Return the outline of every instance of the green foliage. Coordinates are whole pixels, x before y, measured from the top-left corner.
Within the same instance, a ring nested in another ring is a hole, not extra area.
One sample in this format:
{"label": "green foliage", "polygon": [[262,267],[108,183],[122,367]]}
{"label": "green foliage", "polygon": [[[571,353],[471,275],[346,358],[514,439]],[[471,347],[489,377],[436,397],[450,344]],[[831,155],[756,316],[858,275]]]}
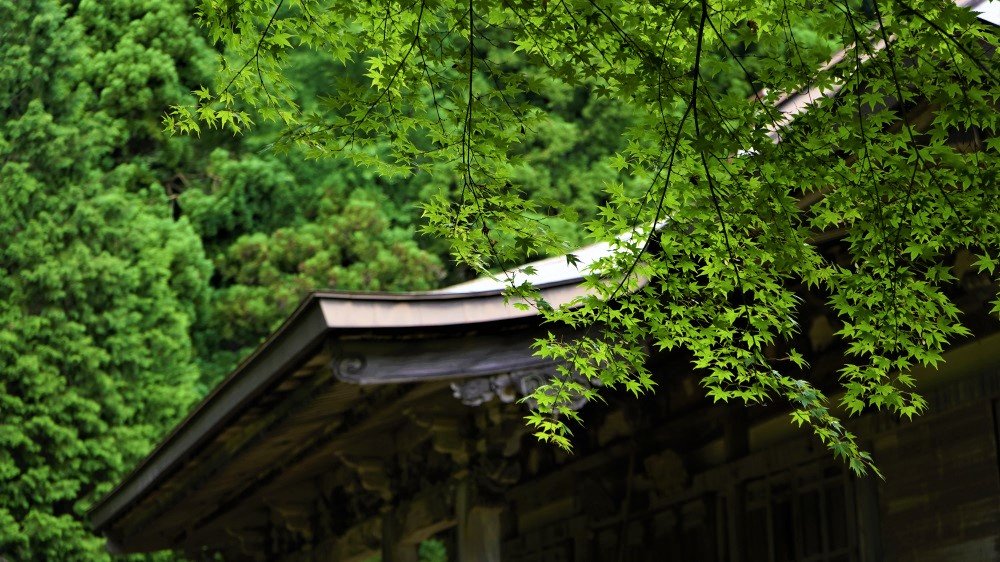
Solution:
{"label": "green foliage", "polygon": [[210,266],[188,221],[173,221],[162,188],[151,182],[152,139],[164,140],[147,103],[181,101],[185,95],[167,51],[192,38],[192,28],[174,19],[181,12],[134,1],[132,16],[123,15],[124,6],[81,2],[73,16],[57,2],[39,0],[31,3],[0,1],[0,60],[0,200],[0,234],[5,242],[0,267],[0,553],[15,560],[98,560],[107,558],[102,539],[92,535],[82,517],[84,510],[134,464],[197,397],[193,388],[198,378],[189,331],[205,302]]}
{"label": "green foliage", "polygon": [[313,203],[315,195],[310,190],[301,188],[292,172],[280,162],[254,156],[234,157],[225,149],[217,149],[211,153],[204,171],[205,177],[196,188],[188,188],[178,196],[178,203],[206,241],[215,247],[224,247],[242,234],[273,231],[281,226],[295,223],[304,213],[304,207]]}
{"label": "green foliage", "polygon": [[[347,163],[303,160],[298,152],[260,154],[263,141],[204,131],[200,137],[171,137],[162,131],[162,114],[169,105],[195,103],[191,89],[209,80],[216,69],[216,55],[190,20],[192,6],[186,1],[119,0],[70,3],[39,0],[26,4],[0,0],[0,59],[0,192],[0,227],[6,243],[0,273],[0,554],[15,559],[86,560],[106,558],[101,540],[89,534],[82,512],[140,459],[189,408],[285,317],[308,291],[320,288],[383,290],[429,289],[443,277],[440,259],[419,245],[412,226],[416,213],[407,206],[417,183],[383,196],[384,181]],[[298,79],[305,89],[319,72],[316,60],[302,59]],[[303,104],[315,104],[318,88],[306,93]]]}
{"label": "green foliage", "polygon": [[392,291],[432,289],[443,275],[442,265],[435,256],[417,247],[411,231],[393,225],[387,215],[385,202],[365,192],[356,191],[340,206],[330,198],[323,198],[315,218],[310,222],[241,236],[215,259],[222,286],[216,291],[202,345],[215,354],[215,360],[207,365],[206,381],[221,375],[232,368],[233,359],[244,355],[288,316],[308,292],[322,287],[342,290]]}
{"label": "green foliage", "polygon": [[418,551],[419,562],[448,562],[446,545],[441,541],[436,539],[428,539],[420,543]]}
{"label": "green foliage", "polygon": [[[420,543],[418,549],[418,554],[419,562],[448,562],[446,545],[441,541],[436,539],[428,539]],[[381,559],[381,555],[375,555],[364,562],[379,562]]]}
{"label": "green foliage", "polygon": [[[346,290],[414,290],[434,287],[445,278],[462,281],[469,270],[440,268],[450,249],[439,241],[416,235],[413,231],[419,217],[413,204],[444,192],[458,198],[462,179],[448,166],[435,166],[433,173],[399,175],[356,164],[348,159],[315,159],[316,152],[306,147],[272,142],[279,129],[265,122],[237,147],[212,152],[202,172],[186,174],[177,203],[198,230],[218,270],[211,314],[197,332],[206,388],[214,383],[288,314],[307,291],[319,288]],[[527,189],[552,209],[561,208],[564,213],[537,216],[558,230],[568,243],[582,242],[581,230],[565,217],[571,213],[592,218],[605,182],[625,179],[607,163],[628,116],[622,105],[590,97],[585,90],[554,86],[541,106],[553,117],[552,129],[531,132],[532,142],[525,146],[526,161],[516,172]],[[364,65],[344,67],[332,63],[320,53],[300,50],[289,54],[287,71],[297,104],[310,111],[322,111],[331,84],[364,79]],[[365,150],[368,158],[391,152],[391,143],[376,140]],[[506,52],[508,64],[524,66],[518,57]],[[356,220],[352,208],[368,200]],[[352,248],[365,239],[368,249]]]}
{"label": "green foliage", "polygon": [[[197,130],[201,124],[237,131],[250,124],[250,111],[283,130],[276,147],[298,147],[312,157],[339,155],[395,180],[433,176],[439,188],[424,204],[428,231],[451,241],[455,257],[482,274],[532,255],[564,251],[576,243],[559,224],[574,224],[583,207],[586,229],[594,239],[611,241],[618,252],[598,265],[588,280],[590,295],[557,310],[537,302],[549,320],[602,328],[580,342],[540,341],[539,353],[564,361],[564,376],[535,395],[540,410],[530,418],[541,437],[569,447],[567,397],[592,394],[570,375],[580,375],[639,393],[656,384],[644,365],[644,345],[692,353],[706,391],[714,400],[789,401],[794,422],[807,425],[859,473],[873,468],[871,460],[830,411],[794,345],[799,305],[794,286],[806,285],[825,295],[838,316],[851,361],[842,371],[843,405],[852,413],[875,408],[908,417],[926,408],[906,373],[912,366],[940,364],[945,344],[967,333],[945,291],[953,281],[941,262],[959,248],[977,252],[980,268],[993,274],[1000,241],[996,179],[999,87],[994,52],[999,36],[950,0],[903,0],[769,3],[739,0],[658,3],[591,0],[492,3],[481,0],[375,4],[329,0],[205,0],[201,14],[212,38],[225,46],[228,61],[215,90],[204,89],[196,106],[178,105],[166,122],[168,130]],[[309,51],[341,71],[318,103],[303,104],[288,71],[300,51]],[[835,260],[810,243],[816,234],[845,227],[849,256]],[[789,124],[785,93],[812,91],[810,111]],[[601,152],[581,166],[569,156],[589,150]],[[576,104],[578,117],[567,119],[552,109]],[[916,107],[930,107],[930,120],[911,121]],[[836,64],[822,64],[836,48],[844,48]],[[529,285],[510,292],[538,298]],[[588,112],[606,111],[600,119],[587,123]],[[953,143],[956,134],[973,138],[971,143]]]}

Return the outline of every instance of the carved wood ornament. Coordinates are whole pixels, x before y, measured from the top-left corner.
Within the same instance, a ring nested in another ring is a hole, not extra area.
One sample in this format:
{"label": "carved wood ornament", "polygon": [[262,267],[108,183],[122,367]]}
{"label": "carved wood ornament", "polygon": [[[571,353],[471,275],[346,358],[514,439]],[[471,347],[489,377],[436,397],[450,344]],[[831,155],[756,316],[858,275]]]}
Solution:
{"label": "carved wood ornament", "polygon": [[[531,395],[536,389],[547,384],[555,378],[555,370],[552,366],[544,368],[518,371],[506,373],[490,377],[474,378],[451,384],[454,396],[467,406],[479,406],[496,398],[503,403],[510,403]],[[569,405],[572,410],[580,410],[588,401],[581,396],[573,400]],[[599,381],[588,381],[578,376],[576,380],[585,386],[599,386]],[[535,409],[536,401],[529,399],[525,401],[529,409]]]}

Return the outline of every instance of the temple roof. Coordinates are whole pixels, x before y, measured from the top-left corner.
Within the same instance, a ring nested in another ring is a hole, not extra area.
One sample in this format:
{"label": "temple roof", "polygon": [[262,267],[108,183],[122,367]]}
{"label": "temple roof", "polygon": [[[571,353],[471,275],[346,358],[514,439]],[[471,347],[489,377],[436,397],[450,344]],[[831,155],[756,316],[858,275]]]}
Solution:
{"label": "temple roof", "polygon": [[[294,445],[303,435],[339,424],[338,420],[362,394],[351,386],[436,381],[495,375],[518,369],[529,369],[546,362],[532,355],[531,342],[543,333],[534,309],[521,310],[508,303],[502,294],[503,282],[490,278],[482,278],[436,291],[404,293],[316,292],[307,296],[290,318],[218,385],[119,485],[91,508],[88,514],[95,529],[108,534],[113,544],[127,533],[135,543],[118,546],[129,551],[171,547],[171,534],[183,531],[182,513],[193,513],[185,502],[188,485],[200,482],[199,504],[213,501],[223,505],[246,482],[292,452],[288,445]],[[578,266],[568,265],[565,256],[538,261],[533,279],[547,301],[556,307],[584,294],[581,271],[607,251],[600,246],[582,249]],[[255,435],[243,435],[243,428],[258,428],[271,425],[287,433],[287,443],[261,447]],[[154,517],[161,523],[160,528],[132,529],[124,535],[115,528],[125,517],[145,524]],[[254,451],[232,464],[249,442],[258,442]],[[228,451],[224,458],[218,456],[220,448]],[[281,405],[292,401],[296,408]]]}

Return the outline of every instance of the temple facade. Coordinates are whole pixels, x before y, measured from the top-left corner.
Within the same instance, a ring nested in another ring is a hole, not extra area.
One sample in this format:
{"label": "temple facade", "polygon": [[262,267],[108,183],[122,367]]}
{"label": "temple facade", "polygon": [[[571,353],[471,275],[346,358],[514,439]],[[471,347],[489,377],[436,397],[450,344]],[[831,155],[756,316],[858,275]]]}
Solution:
{"label": "temple facade", "polygon": [[[484,279],[434,292],[410,294],[315,293],[305,300],[294,315],[182,422],[133,473],[89,512],[93,523],[115,552],[183,551],[194,559],[318,561],[417,561],[417,544],[432,537],[445,542],[451,559],[463,562],[755,561],[1000,560],[1000,328],[984,306],[997,287],[967,267],[968,256],[957,255],[952,266],[962,280],[959,302],[976,336],[950,350],[943,370],[915,374],[931,408],[911,423],[876,414],[854,419],[848,424],[874,456],[886,479],[854,476],[806,430],[793,427],[785,409],[709,404],[683,354],[652,353],[649,361],[658,385],[656,394],[637,398],[609,391],[607,403],[576,403],[585,425],[576,431],[572,454],[536,441],[523,421],[530,405],[519,400],[552,376],[554,365],[532,355],[531,342],[554,329],[533,313],[506,305],[498,283]],[[816,298],[803,291],[801,349],[808,350],[812,380],[831,388],[844,351],[834,335],[836,321]],[[559,258],[534,264],[545,298],[556,306],[582,294],[580,274]]]}

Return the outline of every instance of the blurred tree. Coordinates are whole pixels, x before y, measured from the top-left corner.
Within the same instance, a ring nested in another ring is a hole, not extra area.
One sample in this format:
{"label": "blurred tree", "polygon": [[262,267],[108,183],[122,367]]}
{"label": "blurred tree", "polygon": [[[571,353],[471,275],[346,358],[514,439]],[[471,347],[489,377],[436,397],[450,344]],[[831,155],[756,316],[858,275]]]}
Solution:
{"label": "blurred tree", "polygon": [[267,232],[255,232],[241,236],[215,257],[218,285],[201,343],[206,351],[204,365],[206,381],[217,380],[290,314],[305,294],[319,288],[378,291],[425,290],[434,288],[444,274],[440,260],[414,243],[412,230],[394,225],[390,218],[392,206],[377,194],[366,191],[355,191],[341,204],[337,198],[320,197],[314,219]]}
{"label": "blurred tree", "polygon": [[12,560],[99,560],[107,557],[102,540],[92,535],[81,517],[85,508],[127,470],[197,398],[195,387],[198,377],[189,330],[206,301],[210,264],[190,223],[172,219],[165,192],[153,179],[162,158],[190,140],[168,140],[158,131],[155,105],[181,101],[189,84],[180,84],[176,69],[197,61],[181,61],[199,41],[177,7],[154,2],[81,2],[76,7],[49,0],[25,2],[2,0],[0,8],[0,126],[0,235],[5,243],[0,259],[0,553]]}

